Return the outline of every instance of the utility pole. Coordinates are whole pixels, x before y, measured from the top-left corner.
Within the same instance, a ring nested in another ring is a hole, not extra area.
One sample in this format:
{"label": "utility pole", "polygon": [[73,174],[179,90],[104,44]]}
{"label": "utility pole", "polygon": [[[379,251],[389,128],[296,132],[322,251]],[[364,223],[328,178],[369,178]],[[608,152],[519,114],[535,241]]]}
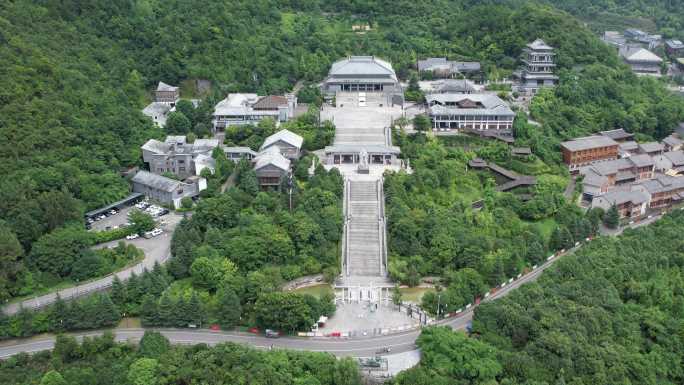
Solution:
{"label": "utility pole", "polygon": [[289,208],[290,212],[292,212],[293,206],[292,198],[293,188],[293,175],[291,170],[288,175],[288,184],[289,204]]}

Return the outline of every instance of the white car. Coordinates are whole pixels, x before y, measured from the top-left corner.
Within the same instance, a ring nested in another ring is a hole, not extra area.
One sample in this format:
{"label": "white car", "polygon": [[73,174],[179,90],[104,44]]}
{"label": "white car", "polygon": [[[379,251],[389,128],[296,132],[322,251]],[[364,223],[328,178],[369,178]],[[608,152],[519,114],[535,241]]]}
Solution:
{"label": "white car", "polygon": [[138,238],[139,236],[139,234],[135,233],[133,234],[131,234],[127,236],[126,237],[127,240],[133,240]]}
{"label": "white car", "polygon": [[152,236],[157,236],[163,233],[163,230],[162,230],[158,228],[154,228],[156,229],[152,230]]}

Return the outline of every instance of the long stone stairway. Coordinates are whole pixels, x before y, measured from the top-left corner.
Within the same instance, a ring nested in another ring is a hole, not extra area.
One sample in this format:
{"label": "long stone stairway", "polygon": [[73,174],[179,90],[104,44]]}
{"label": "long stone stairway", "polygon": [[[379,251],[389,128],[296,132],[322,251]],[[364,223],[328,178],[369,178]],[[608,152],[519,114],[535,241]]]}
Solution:
{"label": "long stone stairway", "polygon": [[378,183],[374,181],[350,181],[349,213],[350,217],[348,229],[349,234],[348,241],[348,276],[382,276],[382,252],[381,224],[379,216]]}
{"label": "long stone stairway", "polygon": [[[387,253],[386,222],[384,208],[383,173],[386,167],[391,169],[391,165],[372,164],[363,171],[355,165],[341,164],[336,166],[345,177],[344,196],[344,230],[341,248],[341,273],[335,284],[337,298],[346,302],[368,302],[388,301],[393,284],[388,277],[387,268]],[[338,93],[336,97],[336,105],[325,107],[321,113],[321,120],[331,120],[336,126],[334,146],[345,146],[360,159],[361,154],[368,156],[367,148],[375,146],[392,146],[390,128],[393,120],[403,115],[402,108],[387,104],[383,94],[365,93]],[[361,103],[362,95],[365,101]]]}

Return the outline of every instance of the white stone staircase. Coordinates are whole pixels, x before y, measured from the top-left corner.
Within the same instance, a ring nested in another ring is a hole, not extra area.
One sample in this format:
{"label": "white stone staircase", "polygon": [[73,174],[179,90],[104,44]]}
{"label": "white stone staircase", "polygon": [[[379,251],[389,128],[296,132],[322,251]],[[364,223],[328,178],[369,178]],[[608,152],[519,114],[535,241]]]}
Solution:
{"label": "white stone staircase", "polygon": [[350,186],[350,213],[348,253],[349,275],[354,276],[381,276],[381,251],[379,221],[378,215],[379,213],[377,195],[377,183],[370,181],[351,181]]}

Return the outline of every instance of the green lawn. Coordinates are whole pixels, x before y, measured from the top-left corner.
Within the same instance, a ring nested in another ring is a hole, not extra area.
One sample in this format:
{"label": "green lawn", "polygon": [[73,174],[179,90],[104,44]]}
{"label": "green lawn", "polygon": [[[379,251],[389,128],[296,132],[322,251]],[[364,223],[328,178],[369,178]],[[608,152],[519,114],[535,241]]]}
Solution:
{"label": "green lawn", "polygon": [[505,167],[509,168],[521,174],[528,175],[537,175],[548,174],[553,173],[553,170],[545,163],[539,159],[533,156],[532,160],[527,161],[523,161],[515,158],[511,159]]}
{"label": "green lawn", "polygon": [[333,288],[328,284],[318,284],[311,286],[305,287],[293,290],[293,292],[300,294],[309,294],[319,299],[325,293],[333,294]]}
{"label": "green lawn", "polygon": [[434,291],[434,288],[428,288],[415,287],[411,288],[400,288],[402,295],[402,300],[409,302],[420,303],[422,296],[426,293],[430,291]]}
{"label": "green lawn", "polygon": [[548,240],[553,232],[557,225],[556,221],[552,218],[547,218],[534,222],[527,222],[535,226],[539,230],[546,240]]}
{"label": "green lawn", "polygon": [[138,328],[142,327],[141,323],[140,318],[136,317],[126,317],[121,320],[117,326],[117,328]]}

